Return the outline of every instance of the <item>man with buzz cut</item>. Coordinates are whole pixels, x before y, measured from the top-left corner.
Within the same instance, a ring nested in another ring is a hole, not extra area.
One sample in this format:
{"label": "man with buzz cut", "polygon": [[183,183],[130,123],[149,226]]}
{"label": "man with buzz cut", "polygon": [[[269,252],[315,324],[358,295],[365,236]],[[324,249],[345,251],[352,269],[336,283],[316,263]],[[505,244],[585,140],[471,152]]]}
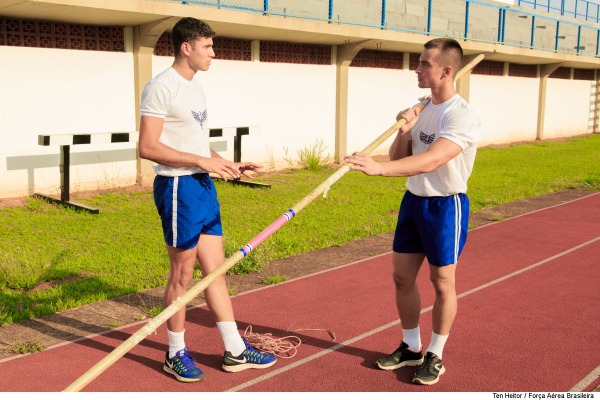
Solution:
{"label": "man with buzz cut", "polygon": [[[366,154],[356,153],[345,158],[353,170],[361,171],[368,175],[396,177],[408,177],[406,185],[407,189],[402,200],[394,237],[392,258],[396,303],[401,322],[403,338],[399,347],[392,353],[376,361],[377,368],[391,370],[407,366],[418,366],[412,382],[425,385],[435,384],[446,370],[442,362],[444,348],[457,311],[457,299],[455,287],[455,277],[458,259],[466,242],[469,216],[469,200],[466,194],[468,179],[472,172],[478,143],[481,137],[480,120],[468,104],[455,90],[454,77],[461,67],[463,54],[460,44],[455,40],[447,38],[432,39],[425,44],[416,71],[419,88],[431,88],[431,100],[423,110],[408,109],[398,113],[397,120],[405,119],[406,123],[401,127],[389,150],[390,161],[376,162]],[[430,343],[423,357],[419,321],[421,310],[421,301],[416,279],[420,268],[426,257],[429,265],[430,278],[436,294],[432,312],[432,334]]]}

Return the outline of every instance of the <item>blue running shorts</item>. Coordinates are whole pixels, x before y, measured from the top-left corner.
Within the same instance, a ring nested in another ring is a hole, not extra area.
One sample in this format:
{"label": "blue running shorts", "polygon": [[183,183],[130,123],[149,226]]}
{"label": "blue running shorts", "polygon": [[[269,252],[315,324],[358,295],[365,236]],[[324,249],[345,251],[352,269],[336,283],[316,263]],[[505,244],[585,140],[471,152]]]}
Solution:
{"label": "blue running shorts", "polygon": [[217,198],[217,194],[212,180],[206,172],[197,174],[174,177],[156,175],[153,186],[154,199],[157,210],[161,218],[164,238],[167,245],[184,249],[191,249],[197,245],[201,233],[222,236],[222,229],[220,213],[220,205]]}
{"label": "blue running shorts", "polygon": [[393,251],[399,253],[424,253],[428,260],[429,264],[436,266],[444,266],[456,263],[466,242],[467,237],[469,214],[469,200],[466,194],[458,194],[446,197],[418,197],[407,190],[401,202],[393,244]]}

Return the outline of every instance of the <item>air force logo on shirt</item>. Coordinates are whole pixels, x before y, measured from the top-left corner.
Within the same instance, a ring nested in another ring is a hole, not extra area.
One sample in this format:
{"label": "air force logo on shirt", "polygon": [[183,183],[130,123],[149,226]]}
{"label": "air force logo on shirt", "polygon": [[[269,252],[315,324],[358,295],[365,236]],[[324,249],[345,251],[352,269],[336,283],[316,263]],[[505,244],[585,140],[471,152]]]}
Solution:
{"label": "air force logo on shirt", "polygon": [[425,144],[429,145],[429,144],[433,143],[436,134],[434,133],[430,135],[428,135],[421,131],[420,134],[420,141]]}
{"label": "air force logo on shirt", "polygon": [[204,122],[206,122],[207,118],[207,112],[206,110],[200,113],[198,113],[192,110],[191,112],[195,120],[200,124],[201,128],[205,128],[203,126]]}

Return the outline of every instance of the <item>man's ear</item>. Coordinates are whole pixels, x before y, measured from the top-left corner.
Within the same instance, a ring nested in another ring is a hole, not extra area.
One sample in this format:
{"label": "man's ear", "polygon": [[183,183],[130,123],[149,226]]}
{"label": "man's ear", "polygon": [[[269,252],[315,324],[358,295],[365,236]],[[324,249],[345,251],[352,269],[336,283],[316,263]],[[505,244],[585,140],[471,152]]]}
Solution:
{"label": "man's ear", "polygon": [[192,47],[190,43],[188,42],[183,42],[181,45],[180,50],[181,54],[188,55],[190,55],[192,50]]}
{"label": "man's ear", "polygon": [[451,66],[448,66],[443,68],[443,78],[452,78],[454,70]]}

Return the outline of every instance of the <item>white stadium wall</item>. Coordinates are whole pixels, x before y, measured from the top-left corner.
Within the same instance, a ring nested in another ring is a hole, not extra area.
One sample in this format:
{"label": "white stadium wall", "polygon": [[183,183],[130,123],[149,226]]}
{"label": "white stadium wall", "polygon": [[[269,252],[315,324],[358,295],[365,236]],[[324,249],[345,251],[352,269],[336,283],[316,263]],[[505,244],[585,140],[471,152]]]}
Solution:
{"label": "white stadium wall", "polygon": [[[133,132],[136,125],[132,52],[104,52],[0,46],[0,161],[0,198],[26,196],[37,192],[57,196],[60,187],[59,148],[38,145],[38,134],[114,132]],[[268,169],[288,168],[287,157],[297,161],[297,152],[322,140],[327,155],[333,155],[335,131],[335,66],[220,60],[214,60],[210,71],[196,75],[203,83],[208,97],[209,127],[255,126],[259,129],[242,138],[242,160],[262,163]],[[362,149],[394,123],[397,112],[418,102],[418,98],[428,92],[417,88],[414,71],[352,67],[349,72],[349,105],[347,148],[348,153]],[[470,101],[480,116],[484,127],[484,145],[536,140],[539,78],[523,78],[472,74]],[[133,142],[107,145],[71,145],[71,191],[109,188],[134,184],[136,176],[136,147]],[[576,136],[591,132],[594,81],[548,79],[546,108],[545,138]],[[155,56],[153,63],[154,74],[171,65],[172,58]],[[376,150],[374,154],[386,154],[391,138]],[[231,159],[233,142],[229,139],[227,156]]]}
{"label": "white stadium wall", "polygon": [[[537,116],[540,78],[503,77],[499,76],[471,75],[470,103],[481,117],[484,135],[481,145],[504,144],[536,140],[537,130]],[[548,79],[546,94],[544,129],[543,139],[572,137],[593,132],[595,81],[585,80]]]}
{"label": "white stadium wall", "polygon": [[[133,73],[133,59],[131,53],[75,51],[67,50],[0,46],[0,144],[0,159],[6,161],[0,164],[0,198],[31,195],[34,191],[54,195],[60,191],[59,146],[47,147],[38,145],[38,134],[60,134],[135,131]],[[116,187],[135,183],[136,158],[135,143],[104,145],[71,145],[71,191]]]}
{"label": "white stadium wall", "polygon": [[[290,166],[283,158],[296,160],[298,150],[322,140],[327,153],[333,154],[335,121],[335,66],[247,62],[215,59],[208,72],[197,72],[195,79],[200,80],[204,88],[208,105],[208,128],[244,127],[249,126],[257,127],[256,132],[242,137],[242,161],[251,161],[263,164],[265,170],[280,169]],[[154,57],[153,66],[153,76],[170,66],[173,61],[171,57]],[[232,159],[232,140],[228,140],[228,151],[219,153]]]}
{"label": "white stadium wall", "polygon": [[544,139],[567,137],[589,133],[593,133],[595,82],[592,81],[580,80],[548,79],[547,92]]}
{"label": "white stadium wall", "polygon": [[504,144],[522,141],[531,141],[536,139],[537,116],[539,88],[539,78],[508,77],[502,76],[471,75],[470,92],[469,102],[481,118],[483,133],[481,145]]}
{"label": "white stadium wall", "polygon": [[[431,92],[417,87],[416,72],[407,70],[378,69],[372,68],[351,68],[349,74],[348,135],[347,152],[351,153],[363,149],[395,123],[398,112],[419,103],[419,98]],[[387,154],[394,137],[391,137],[375,150],[371,154]]]}
{"label": "white stadium wall", "polygon": [[335,67],[330,65],[315,65],[249,62],[220,61],[216,60],[206,75],[205,86],[210,103],[209,126],[253,125],[258,127],[259,135],[250,135],[242,137],[242,161],[257,161],[263,164],[266,169],[277,169],[289,167],[284,158],[296,160],[298,151],[307,146],[311,146],[322,140],[326,149],[325,154],[333,154],[335,125]]}

